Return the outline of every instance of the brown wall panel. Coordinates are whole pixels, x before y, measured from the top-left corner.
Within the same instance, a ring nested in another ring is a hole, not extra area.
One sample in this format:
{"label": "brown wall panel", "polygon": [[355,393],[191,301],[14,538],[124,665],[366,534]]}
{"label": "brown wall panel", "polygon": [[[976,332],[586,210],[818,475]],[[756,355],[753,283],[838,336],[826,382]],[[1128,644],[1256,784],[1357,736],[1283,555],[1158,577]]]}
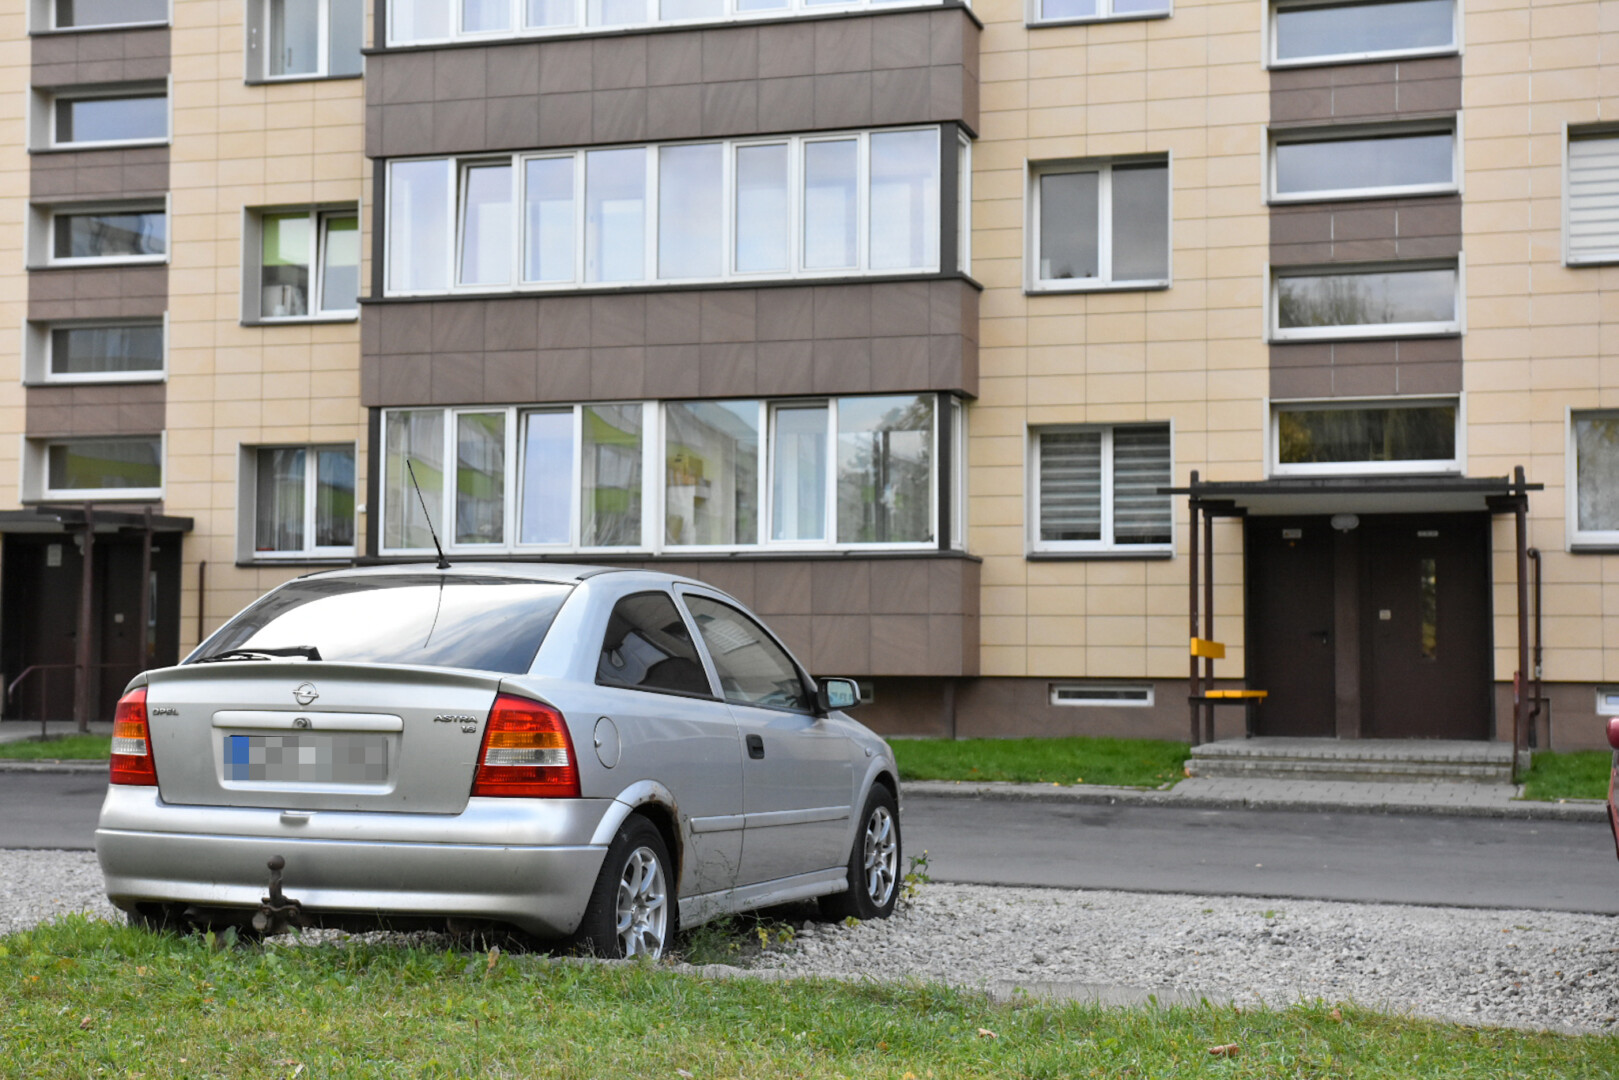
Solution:
{"label": "brown wall panel", "polygon": [[82,267],[36,270],[29,272],[28,318],[33,321],[51,321],[72,319],[161,316],[167,310],[168,290],[168,265],[89,268]]}
{"label": "brown wall panel", "polygon": [[1432,258],[1455,258],[1461,250],[1461,197],[1448,195],[1423,198],[1383,199],[1271,206],[1270,211],[1270,261],[1277,266]]}
{"label": "brown wall panel", "polygon": [[166,386],[162,383],[138,383],[61,386],[30,386],[26,392],[26,430],[29,437],[54,437],[104,435],[151,435],[165,430]]}
{"label": "brown wall panel", "polygon": [[1275,69],[1270,74],[1271,120],[1273,125],[1331,122],[1369,122],[1412,116],[1451,113],[1461,109],[1461,57],[1454,56],[1381,63],[1336,65],[1291,69]]}
{"label": "brown wall panel", "polygon": [[1456,394],[1462,391],[1462,342],[1460,337],[1371,341],[1278,343],[1270,345],[1270,396],[1274,399],[1408,395]]}
{"label": "brown wall panel", "polygon": [[365,304],[362,321],[362,403],[367,406],[541,402],[638,398],[729,397],[950,390],[977,396],[977,290],[962,279],[579,296],[531,296]]}
{"label": "brown wall panel", "polygon": [[42,34],[31,36],[32,86],[44,88],[55,88],[77,85],[166,80],[170,72],[170,30],[166,27],[155,28]]}
{"label": "brown wall panel", "polygon": [[101,198],[162,197],[169,191],[169,146],[90,150],[34,152],[30,157],[31,182],[30,193],[35,202],[45,202]]}
{"label": "brown wall panel", "polygon": [[943,121],[978,127],[978,26],[963,8],[956,8],[580,39],[495,43],[483,46],[384,52],[368,57],[366,153],[374,158],[758,134]]}

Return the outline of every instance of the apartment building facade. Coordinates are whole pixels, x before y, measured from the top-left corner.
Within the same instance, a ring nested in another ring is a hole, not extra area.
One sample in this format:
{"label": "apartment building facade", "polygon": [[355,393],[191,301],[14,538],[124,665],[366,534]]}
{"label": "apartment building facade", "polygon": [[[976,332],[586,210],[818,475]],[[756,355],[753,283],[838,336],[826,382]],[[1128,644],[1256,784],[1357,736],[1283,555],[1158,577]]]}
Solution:
{"label": "apartment building facade", "polygon": [[1214,635],[1229,645],[1220,674],[1273,692],[1259,716],[1266,733],[1358,737],[1508,737],[1519,606],[1512,501],[1527,501],[1527,542],[1539,551],[1545,690],[1556,745],[1600,744],[1595,714],[1619,707],[1619,372],[1607,322],[1619,253],[1619,153],[1611,16],[1598,4],[1104,0],[816,3],[801,0],[312,0],[38,0],[10,14],[12,257],[16,379],[5,405],[17,431],[12,510],[0,511],[0,669],[41,666],[7,715],[91,662],[113,688],[141,661],[166,662],[276,581],[326,565],[422,559],[435,528],[453,560],[561,560],[658,567],[712,581],[756,608],[815,673],[857,676],[870,692],[861,718],[891,734],[1186,734],[1189,493],[1211,508]]}

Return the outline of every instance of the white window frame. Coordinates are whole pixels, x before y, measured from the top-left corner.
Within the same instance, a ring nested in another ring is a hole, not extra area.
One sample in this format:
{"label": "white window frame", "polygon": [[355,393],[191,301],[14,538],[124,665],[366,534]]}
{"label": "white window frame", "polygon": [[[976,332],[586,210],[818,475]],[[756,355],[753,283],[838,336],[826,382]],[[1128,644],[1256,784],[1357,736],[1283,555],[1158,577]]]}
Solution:
{"label": "white window frame", "polygon": [[[678,545],[665,542],[665,499],[666,402],[656,400],[456,407],[402,406],[385,409],[380,431],[386,439],[387,414],[436,411],[444,415],[442,452],[447,482],[436,507],[429,500],[429,515],[447,553],[464,555],[589,553],[594,554],[684,554],[761,552],[928,551],[938,550],[938,401],[936,393],[847,395],[865,397],[930,397],[935,414],[931,433],[929,491],[931,537],[925,541],[886,543],[841,543],[837,541],[837,398],[743,399],[759,403],[761,443],[758,456],[758,542],[726,545]],[[583,409],[607,405],[639,405],[642,409],[642,544],[621,546],[588,546],[582,543]],[[775,410],[796,405],[827,406],[826,506],[827,540],[772,540],[770,474]],[[455,542],[454,452],[457,417],[466,413],[506,415],[505,538],[500,544],[459,544]],[[537,544],[521,542],[521,494],[527,462],[523,454],[520,426],[531,413],[571,413],[573,446],[569,501],[569,539],[566,543]],[[433,549],[387,546],[386,539],[389,487],[384,476],[379,479],[379,553],[384,556],[421,555]],[[379,459],[386,461],[389,447],[382,446]],[[405,498],[414,503],[413,490]]]}
{"label": "white window frame", "polygon": [[[1463,155],[1462,115],[1458,113],[1452,117],[1385,124],[1337,125],[1277,128],[1267,127],[1264,148],[1265,195],[1267,203],[1276,205],[1462,193]],[[1279,193],[1277,185],[1276,147],[1283,144],[1331,142],[1386,137],[1415,136],[1428,134],[1448,134],[1452,137],[1451,178],[1449,182],[1319,190],[1294,193]]]}
{"label": "white window frame", "polygon": [[[1619,409],[1607,408],[1582,408],[1566,407],[1565,412],[1565,478],[1566,549],[1572,551],[1581,547],[1619,548],[1619,530],[1581,530],[1578,526],[1578,465],[1575,421],[1580,418],[1595,417],[1619,419]],[[1615,477],[1615,482],[1619,484],[1619,477]]]}
{"label": "white window frame", "polygon": [[[142,317],[29,321],[24,323],[23,366],[22,382],[26,385],[109,384],[166,382],[170,338],[167,313],[159,317]],[[53,331],[61,329],[128,327],[138,325],[159,325],[163,334],[162,367],[148,371],[67,373],[57,373],[52,370]]]}
{"label": "white window frame", "polygon": [[1044,18],[1041,13],[1043,0],[1028,0],[1024,23],[1031,28],[1088,24],[1092,23],[1138,21],[1170,18],[1174,12],[1173,0],[1166,0],[1166,6],[1162,11],[1114,13],[1114,0],[1097,0],[1098,14],[1074,17]]}
{"label": "white window frame", "polygon": [[957,271],[969,277],[972,275],[972,203],[973,189],[972,140],[963,132],[958,134],[957,178],[958,190],[957,243]]}
{"label": "white window frame", "polygon": [[84,24],[76,26],[62,27],[57,25],[58,0],[30,0],[28,11],[28,33],[33,34],[92,32],[110,28],[131,29],[168,26],[172,23],[172,0],[165,4],[166,13],[164,19],[127,22]]}
{"label": "white window frame", "polygon": [[[1467,457],[1466,436],[1465,394],[1428,397],[1393,397],[1300,399],[1269,403],[1265,432],[1267,471],[1271,477],[1302,476],[1334,476],[1464,474]],[[1451,405],[1455,410],[1454,458],[1389,462],[1368,461],[1319,463],[1282,463],[1279,458],[1280,450],[1279,423],[1280,414],[1288,411],[1367,410],[1429,407]]]}
{"label": "white window frame", "polygon": [[1366,51],[1353,53],[1333,53],[1286,59],[1276,57],[1279,38],[1277,23],[1279,12],[1291,8],[1326,6],[1351,6],[1351,4],[1324,4],[1317,0],[1268,0],[1264,21],[1263,62],[1267,68],[1280,69],[1457,55],[1462,54],[1463,23],[1463,0],[1452,0],[1452,40],[1449,45]]}
{"label": "white window frame", "polygon": [[[126,202],[65,203],[35,207],[31,216],[41,231],[41,242],[34,250],[43,256],[32,261],[34,265],[54,268],[63,267],[93,267],[165,264],[169,262],[173,241],[172,229],[173,217],[169,200],[166,196],[163,200],[137,200]],[[133,213],[149,213],[160,212],[165,216],[164,233],[165,251],[156,255],[122,255],[83,257],[58,257],[56,253],[56,218],[102,214]]]}
{"label": "white window frame", "polygon": [[[1115,428],[1153,425],[1168,426],[1171,480],[1174,475],[1176,456],[1176,430],[1173,420],[1145,420],[1106,423],[1050,424],[1031,425],[1026,428],[1025,443],[1026,480],[1025,501],[1028,511],[1025,527],[1027,553],[1134,555],[1149,558],[1175,553],[1178,522],[1171,506],[1169,542],[1159,544],[1119,544],[1114,537],[1113,441]],[[1093,541],[1049,541],[1041,539],[1040,464],[1040,440],[1045,433],[1075,433],[1092,431],[1101,433],[1100,539]]]}
{"label": "white window frame", "polygon": [[[96,88],[92,90],[35,91],[44,99],[43,134],[47,136],[42,149],[64,150],[99,149],[169,145],[174,134],[172,79],[160,84],[138,84]],[[138,98],[143,97],[161,97],[164,101],[166,124],[166,131],[162,136],[122,139],[61,141],[58,137],[58,106],[61,102],[111,98]]]}
{"label": "white window frame", "polygon": [[[353,441],[298,443],[240,444],[243,457],[243,483],[239,498],[245,513],[239,516],[241,534],[238,538],[238,550],[243,562],[280,562],[354,558],[359,544],[359,506],[363,496],[357,446]],[[304,450],[305,454],[304,481],[304,547],[295,551],[260,551],[256,550],[258,457],[261,451],[278,449]],[[347,449],[355,463],[356,490],[355,543],[347,546],[314,544],[318,482],[317,452]]]}
{"label": "white window frame", "polygon": [[[1412,260],[1392,262],[1320,264],[1304,266],[1267,267],[1265,323],[1269,342],[1288,342],[1366,340],[1396,338],[1457,336],[1465,332],[1465,262],[1459,255],[1456,260]],[[1445,270],[1454,269],[1456,277],[1455,319],[1430,322],[1356,324],[1334,326],[1280,328],[1279,280],[1288,277],[1347,276],[1406,271]]]}
{"label": "white window frame", "polygon": [[318,63],[316,71],[277,75],[272,75],[269,70],[270,66],[269,44],[272,38],[272,4],[267,0],[262,0],[260,7],[260,31],[263,35],[263,46],[259,51],[259,65],[261,69],[252,76],[255,80],[270,83],[305,81],[329,77],[330,62],[330,0],[318,0],[317,29],[317,46]]}
{"label": "white window frame", "polygon": [[[446,289],[400,290],[388,279],[384,294],[393,297],[475,294],[570,292],[755,281],[906,277],[940,273],[940,237],[936,237],[934,262],[918,267],[871,269],[870,264],[871,235],[869,226],[870,140],[871,135],[929,131],[943,138],[940,124],[921,124],[901,127],[768,137],[710,138],[516,153],[508,155],[471,154],[450,156],[438,155],[389,159],[389,168],[397,164],[448,162],[452,168],[446,207],[447,220],[454,231],[446,247],[451,261]],[[723,269],[719,276],[667,278],[658,277],[659,207],[659,153],[664,147],[721,145],[724,204],[722,216]],[[645,149],[647,164],[644,211],[645,271],[640,279],[621,281],[585,280],[586,218],[585,162],[587,153],[620,149]],[[852,139],[857,141],[858,218],[855,265],[822,269],[803,268],[804,186],[804,146],[809,143]],[[736,209],[735,156],[740,147],[784,144],[788,145],[789,267],[782,271],[743,271],[736,268],[734,213]],[[574,157],[575,272],[572,281],[523,282],[526,237],[525,206],[526,162],[533,160],[567,158]],[[510,281],[503,285],[462,285],[460,277],[467,168],[510,161],[513,173],[512,207],[515,227]],[[383,266],[392,265],[392,224],[385,221]],[[933,227],[943,231],[943,207]],[[943,178],[935,171],[935,181],[942,194]],[[384,206],[392,207],[391,193],[384,196]],[[943,155],[936,155],[935,170],[940,167]]]}
{"label": "white window frame", "polygon": [[[358,297],[363,293],[365,284],[362,277],[354,308],[327,311],[319,307],[325,282],[328,220],[332,217],[355,217],[358,229],[361,223],[359,205],[322,204],[314,206],[256,207],[244,211],[255,227],[244,229],[243,270],[249,277],[250,288],[244,288],[242,322],[246,325],[267,325],[352,322],[359,319]],[[311,220],[310,296],[310,313],[296,316],[267,316],[262,312],[263,264],[263,217],[292,214],[305,210]],[[363,234],[359,239],[362,270],[364,265]]]}
{"label": "white window frame", "polygon": [[[1107,158],[1026,162],[1025,173],[1025,291],[1029,293],[1060,293],[1161,290],[1173,285],[1174,221],[1174,174],[1172,154],[1130,155]],[[1154,279],[1113,279],[1112,176],[1113,166],[1163,163],[1167,171],[1168,197],[1166,201],[1166,277]],[[1043,176],[1089,172],[1098,173],[1097,233],[1098,251],[1098,277],[1091,279],[1044,279],[1039,276],[1041,234],[1040,230],[1041,212],[1040,180]]]}
{"label": "white window frame", "polygon": [[1611,141],[1619,155],[1619,128],[1609,126],[1579,127],[1564,123],[1562,153],[1562,260],[1565,266],[1575,267],[1594,266],[1619,263],[1619,244],[1609,251],[1592,256],[1575,257],[1571,252],[1573,197],[1571,186],[1571,144],[1578,141]]}
{"label": "white window frame", "polygon": [[[103,435],[67,438],[31,438],[22,435],[21,501],[28,503],[63,501],[81,503],[93,501],[149,501],[163,498],[168,474],[165,431],[153,435]],[[49,456],[50,447],[78,442],[133,441],[152,439],[157,441],[161,484],[152,488],[56,489],[50,487]]]}
{"label": "white window frame", "polygon": [[[787,0],[781,7],[758,11],[740,11],[735,0],[726,0],[724,14],[688,19],[654,19],[630,23],[591,23],[588,18],[589,0],[575,0],[576,21],[570,24],[546,27],[524,26],[525,0],[509,0],[511,7],[508,23],[513,29],[490,31],[469,31],[462,29],[463,6],[460,0],[438,0],[450,15],[446,24],[452,27],[448,36],[402,40],[392,36],[397,20],[393,19],[392,0],[377,0],[389,3],[387,23],[389,34],[388,49],[439,44],[460,40],[479,41],[565,36],[605,32],[635,32],[658,27],[744,23],[793,17],[810,17],[870,10],[881,12],[911,8],[941,7],[942,0],[836,0],[830,3],[815,4],[802,0]],[[659,0],[649,0],[649,9],[657,10]]]}

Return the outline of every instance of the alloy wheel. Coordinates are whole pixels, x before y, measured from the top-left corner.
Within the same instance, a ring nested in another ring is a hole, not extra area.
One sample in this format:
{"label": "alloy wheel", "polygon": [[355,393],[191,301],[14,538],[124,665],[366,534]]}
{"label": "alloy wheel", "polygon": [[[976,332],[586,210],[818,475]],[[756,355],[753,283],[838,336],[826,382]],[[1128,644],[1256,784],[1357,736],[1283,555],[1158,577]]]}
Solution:
{"label": "alloy wheel", "polygon": [[643,955],[656,959],[660,957],[664,946],[668,922],[667,891],[663,866],[657,854],[646,846],[635,848],[628,857],[618,885],[616,909],[616,928],[622,954],[625,958]]}
{"label": "alloy wheel", "polygon": [[873,904],[879,908],[887,904],[897,880],[898,845],[893,817],[887,807],[880,805],[874,808],[868,820],[865,831],[863,861],[867,894]]}

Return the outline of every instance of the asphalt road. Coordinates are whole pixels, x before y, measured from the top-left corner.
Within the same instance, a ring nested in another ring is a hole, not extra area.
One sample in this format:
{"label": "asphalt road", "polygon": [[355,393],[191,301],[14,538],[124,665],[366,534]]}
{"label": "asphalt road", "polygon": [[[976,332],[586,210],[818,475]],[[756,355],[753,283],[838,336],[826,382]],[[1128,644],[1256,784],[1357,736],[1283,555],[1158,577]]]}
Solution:
{"label": "asphalt road", "polygon": [[1619,915],[1619,862],[1606,824],[1473,818],[1036,804],[989,800],[906,798],[902,815],[906,852],[928,851],[930,877],[945,882],[1099,888],[1140,891],[1556,910]]}
{"label": "asphalt road", "polygon": [[[912,797],[906,799],[902,821],[907,852],[929,851],[929,875],[939,881],[1190,893],[1558,910],[1619,914],[1619,862],[1605,824],[1466,818],[1092,806]],[[90,848],[105,781],[100,775],[0,773],[0,848]]]}

